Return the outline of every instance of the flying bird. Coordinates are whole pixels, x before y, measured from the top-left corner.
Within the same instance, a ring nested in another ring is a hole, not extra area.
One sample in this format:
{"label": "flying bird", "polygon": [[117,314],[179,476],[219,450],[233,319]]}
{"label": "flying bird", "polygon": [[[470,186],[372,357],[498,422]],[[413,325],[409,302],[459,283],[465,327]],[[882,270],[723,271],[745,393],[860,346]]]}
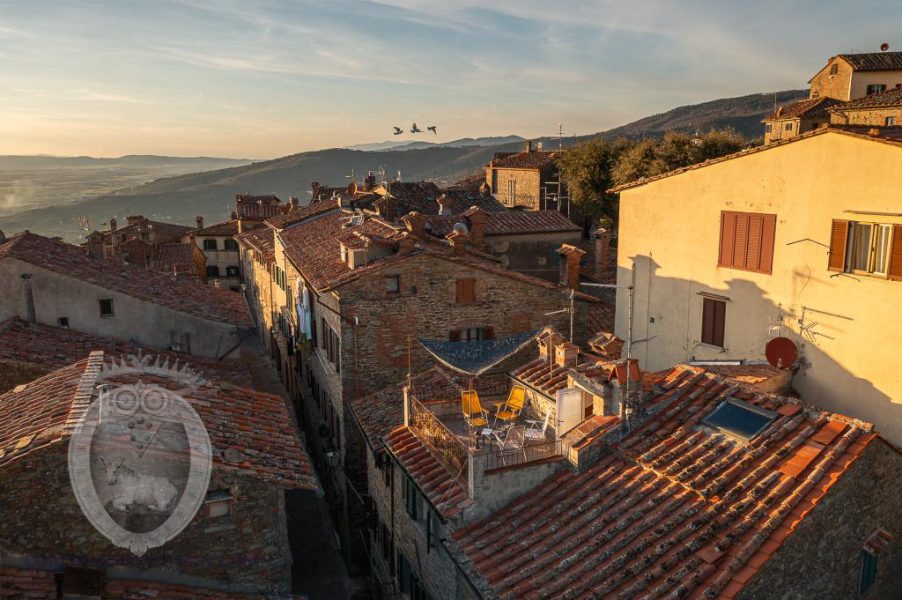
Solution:
{"label": "flying bird", "polygon": [[433,126],[428,126],[427,129],[428,130],[432,132],[433,132],[433,134],[437,135],[437,128],[434,124]]}
{"label": "flying bird", "polygon": [[403,130],[400,128],[396,126],[393,126],[394,131],[394,135],[399,135],[403,133]]}
{"label": "flying bird", "polygon": [[422,130],[418,128],[417,124],[414,122],[412,126],[411,133],[418,133],[422,132]]}

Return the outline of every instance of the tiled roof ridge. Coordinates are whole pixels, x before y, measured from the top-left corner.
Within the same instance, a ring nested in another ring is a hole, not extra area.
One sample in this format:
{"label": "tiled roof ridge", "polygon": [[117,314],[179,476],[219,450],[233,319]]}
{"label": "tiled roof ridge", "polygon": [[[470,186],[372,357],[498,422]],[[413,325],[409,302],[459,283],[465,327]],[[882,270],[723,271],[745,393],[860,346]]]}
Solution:
{"label": "tiled roof ridge", "polygon": [[70,435],[74,430],[77,424],[84,415],[91,403],[95,389],[97,379],[103,367],[104,361],[104,351],[91,351],[86,360],[83,373],[75,387],[73,397],[63,429],[63,436]]}
{"label": "tiled roof ridge", "polygon": [[735,159],[784,146],[829,133],[836,133],[871,141],[880,142],[902,147],[902,139],[898,139],[869,135],[861,133],[857,130],[870,128],[885,129],[878,126],[848,126],[831,124],[788,138],[773,141],[767,144],[744,149],[734,153],[676,169],[655,176],[645,177],[609,188],[607,193],[617,193],[676,175]]}

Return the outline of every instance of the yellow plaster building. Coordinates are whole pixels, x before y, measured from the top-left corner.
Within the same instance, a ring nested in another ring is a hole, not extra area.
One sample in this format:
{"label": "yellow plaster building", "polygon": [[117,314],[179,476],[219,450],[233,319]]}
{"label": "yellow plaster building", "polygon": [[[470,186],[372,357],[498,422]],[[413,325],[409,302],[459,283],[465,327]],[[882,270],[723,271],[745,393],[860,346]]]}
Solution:
{"label": "yellow plaster building", "polygon": [[[834,128],[824,128],[793,138],[617,188],[620,198],[616,335],[627,340],[632,315],[632,353],[647,370],[661,370],[681,361],[763,360],[766,342],[780,335],[796,343],[799,357],[792,385],[806,401],[871,422],[891,441],[902,444],[902,374],[899,351],[902,344],[902,134],[896,128],[873,135]],[[634,281],[632,312],[626,285]]]}

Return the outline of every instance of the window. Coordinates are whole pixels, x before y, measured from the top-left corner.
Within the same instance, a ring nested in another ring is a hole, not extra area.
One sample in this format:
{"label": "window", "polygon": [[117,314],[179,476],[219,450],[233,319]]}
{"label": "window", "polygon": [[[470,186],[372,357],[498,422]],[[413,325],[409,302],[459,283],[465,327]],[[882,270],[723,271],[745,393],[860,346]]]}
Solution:
{"label": "window", "polygon": [[887,85],[881,84],[869,84],[866,89],[866,95],[871,95],[885,91]]}
{"label": "window", "polygon": [[481,341],[495,338],[494,337],[493,327],[474,327],[451,330],[448,341],[457,342]]}
{"label": "window", "polygon": [[213,239],[203,239],[203,250],[218,250],[217,240]]}
{"label": "window", "polygon": [[830,68],[829,73],[830,75],[834,75],[838,74],[838,66],[837,64],[833,64]]}
{"label": "window", "polygon": [[225,239],[224,242],[224,249],[227,250],[236,251],[239,249],[237,241],[233,239]]}
{"label": "window", "polygon": [[791,131],[793,128],[793,123],[791,122],[786,122],[784,128],[787,131]]}
{"label": "window", "polygon": [[207,266],[206,269],[206,275],[209,277],[218,277],[220,276],[219,267],[214,265],[215,266]]}
{"label": "window", "polygon": [[724,340],[726,301],[705,297],[703,301],[702,329],[701,342],[709,345],[724,348]]}
{"label": "window", "polygon": [[238,277],[239,275],[239,267],[237,266],[227,266],[226,269],[226,276],[229,277]]}
{"label": "window", "polygon": [[149,242],[150,240],[150,236],[149,232],[142,232],[140,236],[142,241]]}
{"label": "window", "polygon": [[508,202],[511,204],[516,204],[516,180],[512,179],[508,181]]}
{"label": "window", "polygon": [[766,133],[771,133],[772,131],[772,124],[768,123],[765,128]]}
{"label": "window", "polygon": [[831,232],[831,239],[828,269],[834,271],[873,275],[902,281],[902,225],[897,225],[839,220],[834,220]]}
{"label": "window", "polygon": [[884,125],[887,126],[894,126],[895,124],[895,117],[893,116],[887,116],[886,118],[885,116],[885,121]]}
{"label": "window", "polygon": [[467,303],[474,302],[476,298],[475,295],[475,279],[470,278],[456,280],[456,303]]}
{"label": "window", "polygon": [[739,400],[731,399],[724,402],[702,420],[702,424],[718,429],[729,435],[749,440],[765,429],[779,414]]}
{"label": "window", "polygon": [[411,478],[405,475],[403,477],[403,482],[402,493],[405,505],[405,509],[407,513],[412,519],[416,521],[418,517],[419,491]]}
{"label": "window", "polygon": [[110,317],[114,316],[113,299],[101,299],[99,301],[100,317]]}
{"label": "window", "polygon": [[775,232],[776,215],[768,214],[723,211],[721,218],[720,249],[718,266],[752,271],[769,274],[772,272]]}
{"label": "window", "polygon": [[227,516],[231,513],[231,508],[232,498],[228,491],[224,490],[212,491],[208,493],[204,504],[206,509],[208,518],[217,518]]}
{"label": "window", "polygon": [[414,572],[410,563],[402,553],[397,552],[397,570],[398,586],[403,596],[412,600],[427,600],[430,598],[420,580]]}
{"label": "window", "polygon": [[385,278],[386,292],[393,294],[399,293],[400,289],[399,276],[390,276]]}
{"label": "window", "polygon": [[435,546],[435,514],[431,509],[427,509],[426,520],[426,539],[427,537],[426,548],[428,554]]}
{"label": "window", "polygon": [[861,557],[861,566],[859,584],[859,594],[864,594],[868,591],[875,581],[877,575],[878,557],[867,550],[862,550]]}
{"label": "window", "polygon": [[59,318],[58,319],[58,327],[62,329],[69,329],[69,319],[66,317],[61,317]]}

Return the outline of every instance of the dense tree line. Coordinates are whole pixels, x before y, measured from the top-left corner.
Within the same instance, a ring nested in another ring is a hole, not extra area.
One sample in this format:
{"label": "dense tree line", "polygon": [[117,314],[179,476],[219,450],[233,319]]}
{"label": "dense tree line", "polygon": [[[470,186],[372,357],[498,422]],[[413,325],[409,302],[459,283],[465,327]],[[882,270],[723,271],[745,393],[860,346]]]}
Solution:
{"label": "dense tree line", "polygon": [[744,138],[732,130],[714,130],[702,135],[693,135],[677,132],[668,132],[663,138],[634,140],[621,139],[609,140],[598,138],[578,145],[564,152],[558,159],[562,180],[568,187],[570,200],[581,213],[591,218],[591,222],[607,227],[617,227],[617,197],[606,191],[612,187],[645,177],[650,177],[739,151],[749,144]]}

